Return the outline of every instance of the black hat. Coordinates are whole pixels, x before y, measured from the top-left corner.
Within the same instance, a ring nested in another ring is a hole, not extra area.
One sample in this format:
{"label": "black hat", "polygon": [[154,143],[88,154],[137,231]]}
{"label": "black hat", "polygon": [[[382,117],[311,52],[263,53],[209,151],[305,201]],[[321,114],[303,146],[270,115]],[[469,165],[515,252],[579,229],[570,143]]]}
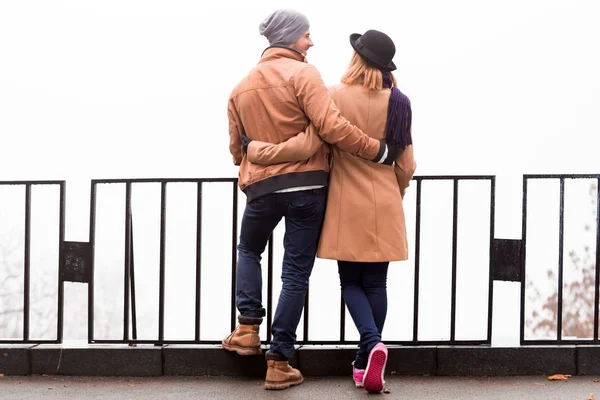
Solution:
{"label": "black hat", "polygon": [[365,59],[366,61],[382,71],[392,71],[396,69],[396,67],[392,60],[395,54],[395,46],[391,38],[382,32],[375,30],[368,30],[363,35],[357,34],[350,35],[350,42],[355,51]]}

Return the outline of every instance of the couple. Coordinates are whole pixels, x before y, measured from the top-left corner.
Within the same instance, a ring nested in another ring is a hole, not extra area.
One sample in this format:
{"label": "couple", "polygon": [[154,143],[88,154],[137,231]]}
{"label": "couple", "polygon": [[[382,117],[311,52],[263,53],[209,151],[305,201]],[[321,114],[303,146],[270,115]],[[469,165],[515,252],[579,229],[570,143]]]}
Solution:
{"label": "couple", "polygon": [[381,339],[387,308],[386,278],[389,262],[408,258],[408,249],[402,200],[416,167],[413,156],[410,101],[397,88],[393,74],[395,45],[385,33],[373,30],[349,36],[354,54],[341,83],[328,89],[316,68],[306,62],[306,52],[313,46],[307,18],[294,10],[277,10],[258,26],[271,45],[264,51],[258,64],[233,90],[228,103],[230,150],[235,165],[239,165],[239,186],[247,196],[238,245],[237,289],[238,327],[221,343],[224,349],[243,355],[261,354],[259,328],[265,314],[262,301],[261,255],[274,228],[285,217],[284,255],[282,270],[282,288],[272,325],[273,341],[265,356],[267,361],[266,389],[284,389],[303,382],[302,374],[288,363],[293,354],[297,330],[315,257],[337,260],[343,298],[360,334],[360,344],[353,366],[354,384],[372,393],[383,389],[387,350]]}

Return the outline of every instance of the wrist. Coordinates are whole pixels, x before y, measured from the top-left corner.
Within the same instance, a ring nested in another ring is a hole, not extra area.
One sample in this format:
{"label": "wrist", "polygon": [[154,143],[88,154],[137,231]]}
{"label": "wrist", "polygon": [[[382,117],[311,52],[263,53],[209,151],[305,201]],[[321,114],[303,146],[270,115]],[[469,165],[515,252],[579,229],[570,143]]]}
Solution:
{"label": "wrist", "polygon": [[379,150],[376,156],[372,161],[376,163],[383,163],[386,159],[388,156],[388,147],[385,141],[380,141],[379,144]]}

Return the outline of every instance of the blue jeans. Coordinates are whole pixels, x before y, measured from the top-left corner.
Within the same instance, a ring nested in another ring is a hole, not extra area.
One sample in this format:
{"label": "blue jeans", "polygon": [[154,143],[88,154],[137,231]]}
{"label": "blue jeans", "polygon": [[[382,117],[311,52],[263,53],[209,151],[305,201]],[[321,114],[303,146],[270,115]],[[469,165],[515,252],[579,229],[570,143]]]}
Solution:
{"label": "blue jeans", "polygon": [[245,317],[262,317],[266,314],[262,304],[262,289],[261,256],[265,249],[269,237],[281,219],[285,216],[284,255],[282,269],[282,288],[272,325],[272,338],[271,352],[287,357],[293,357],[296,331],[301,316],[310,275],[313,267],[325,209],[326,188],[294,192],[269,194],[247,203],[242,221],[238,251],[236,304],[240,314]]}
{"label": "blue jeans", "polygon": [[376,263],[358,262],[338,261],[338,269],[344,301],[360,334],[360,345],[353,365],[360,370],[366,368],[369,354],[373,347],[381,341],[381,336],[387,313],[387,292],[386,287],[388,266],[390,262],[380,262]]}

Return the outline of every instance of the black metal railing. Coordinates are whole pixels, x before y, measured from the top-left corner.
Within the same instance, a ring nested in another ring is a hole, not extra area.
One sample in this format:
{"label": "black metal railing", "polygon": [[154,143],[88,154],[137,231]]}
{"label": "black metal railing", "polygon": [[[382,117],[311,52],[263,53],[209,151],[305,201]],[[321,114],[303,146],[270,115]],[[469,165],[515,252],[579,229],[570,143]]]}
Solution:
{"label": "black metal railing", "polygon": [[[0,187],[15,186],[24,188],[24,196],[23,201],[24,211],[23,230],[24,228],[23,243],[23,305],[22,338],[16,338],[0,339],[0,343],[58,343],[62,342],[63,334],[63,315],[64,293],[63,277],[58,264],[57,267],[58,274],[57,299],[57,322],[56,339],[32,339],[30,333],[30,324],[32,320],[31,309],[31,247],[32,225],[32,187],[39,186],[59,186],[58,210],[59,214],[59,220],[57,228],[59,239],[56,244],[58,249],[59,259],[59,264],[63,256],[63,247],[65,227],[65,181],[0,181]],[[18,210],[13,209],[9,212],[15,212]],[[5,311],[0,309],[0,315]],[[5,288],[0,288],[1,292]]]}
{"label": "black metal railing", "polygon": [[[491,344],[492,330],[493,273],[492,258],[492,249],[494,237],[495,203],[495,176],[418,176],[414,178],[417,182],[416,195],[415,262],[414,304],[413,321],[413,339],[411,344]],[[418,340],[419,300],[419,285],[421,242],[421,190],[423,181],[436,181],[440,180],[453,181],[452,251],[452,276],[450,341],[421,342]],[[488,297],[487,334],[485,339],[473,341],[457,340],[456,335],[457,264],[458,222],[458,215],[459,193],[458,186],[460,181],[469,181],[471,180],[484,180],[490,182],[490,225],[489,244],[490,258],[489,262]]]}
{"label": "black metal railing", "polygon": [[[200,311],[201,301],[202,243],[203,185],[209,183],[228,183],[232,185],[232,197],[233,201],[232,214],[231,252],[232,260],[231,265],[232,277],[235,277],[237,252],[237,223],[238,197],[237,178],[204,178],[202,179],[131,179],[93,180],[91,184],[90,231],[90,250],[93,261],[95,257],[96,227],[96,212],[97,186],[107,184],[124,184],[126,189],[125,196],[125,225],[124,240],[125,244],[123,318],[123,334],[122,339],[97,339],[94,334],[94,280],[89,281],[88,298],[88,339],[90,343],[136,343],[167,344],[171,343],[192,344],[210,344],[221,343],[214,340],[203,340],[200,335],[201,325]],[[197,197],[195,275],[195,332],[193,340],[165,340],[164,334],[165,328],[165,288],[166,258],[167,188],[169,183],[189,183],[197,185]],[[156,340],[138,340],[137,335],[135,285],[135,275],[131,197],[132,185],[140,183],[151,183],[160,184],[160,238],[159,261],[159,294],[158,330]],[[231,328],[235,328],[236,319],[235,298],[235,279],[231,280]],[[92,277],[94,273],[94,260],[90,265]],[[132,329],[131,338],[129,334],[130,324]]]}
{"label": "black metal railing", "polygon": [[[599,306],[600,271],[598,267],[600,263],[600,174],[551,174],[547,175],[537,174],[535,175],[523,175],[523,209],[522,220],[521,299],[520,340],[521,344],[530,345],[569,344],[599,344],[598,330]],[[563,317],[564,301],[563,297],[564,279],[564,233],[565,211],[565,181],[571,181],[582,180],[595,180],[596,190],[596,220],[594,229],[596,233],[595,254],[595,277],[593,323],[593,338],[589,339],[584,338],[578,339],[563,339]],[[526,240],[528,236],[528,211],[530,207],[528,200],[529,185],[530,181],[551,181],[559,183],[558,198],[559,204],[557,217],[558,221],[558,255],[557,266],[558,272],[557,276],[556,325],[556,339],[526,339],[525,324],[527,316],[525,308],[526,304],[527,276]]]}
{"label": "black metal railing", "polygon": [[[125,225],[124,240],[125,244],[123,318],[123,336],[118,339],[97,339],[94,334],[94,281],[89,282],[89,343],[218,344],[220,340],[206,340],[200,336],[200,309],[202,232],[200,228],[202,221],[202,194],[203,184],[218,182],[232,184],[231,271],[231,297],[229,307],[231,331],[235,328],[237,313],[235,300],[236,294],[235,280],[236,272],[238,220],[238,192],[236,179],[156,179],[124,180],[92,180],[90,227],[90,243],[92,254],[95,246],[96,212],[96,186],[104,184],[125,184]],[[490,181],[490,256],[493,239],[494,223],[494,208],[495,176],[423,176],[416,178],[416,215],[415,266],[413,336],[411,340],[386,340],[391,344],[431,345],[436,344],[491,344],[492,301],[493,295],[491,256],[488,265],[489,270],[487,302],[488,306],[487,325],[487,335],[478,340],[460,340],[456,337],[457,260],[459,187],[460,181]],[[453,181],[452,269],[451,314],[450,339],[435,341],[419,340],[419,297],[420,255],[421,251],[420,238],[421,204],[422,199],[421,188],[423,181]],[[171,183],[190,183],[197,184],[196,275],[195,334],[193,340],[167,340],[164,335],[165,321],[165,274],[166,212],[167,186]],[[160,258],[158,331],[155,340],[138,340],[136,322],[135,275],[133,245],[133,230],[131,206],[131,186],[138,183],[152,183],[161,185],[160,206]],[[356,344],[356,340],[346,340],[346,311],[344,302],[340,292],[340,323],[339,340],[312,340],[309,336],[310,315],[309,300],[310,288],[305,299],[303,323],[303,337],[298,344]],[[273,235],[268,241],[267,258],[266,340],[262,343],[269,344],[272,338],[273,298]],[[128,332],[132,329],[131,338]]]}
{"label": "black metal railing", "polygon": [[[208,184],[219,183],[231,185],[226,195],[232,202],[231,215],[232,219],[230,233],[224,234],[221,240],[229,246],[231,281],[226,283],[230,304],[219,303],[224,313],[228,313],[227,326],[222,330],[235,328],[237,312],[235,305],[238,226],[239,206],[238,201],[239,191],[236,178],[207,178],[203,179],[105,179],[91,181],[89,242],[65,242],[65,181],[12,181],[0,182],[0,186],[15,185],[24,187],[23,256],[23,327],[22,338],[0,338],[0,343],[61,343],[63,338],[64,282],[82,282],[88,284],[88,342],[93,343],[191,344],[219,344],[220,339],[208,339],[201,334],[202,314],[202,233],[203,215],[214,212],[203,205],[204,191]],[[498,239],[494,237],[496,181],[495,176],[418,176],[414,178],[415,207],[414,212],[414,277],[412,313],[412,337],[404,340],[385,340],[390,344],[415,345],[490,345],[492,336],[493,281],[503,280],[521,282],[520,320],[520,343],[530,345],[565,344],[595,344],[599,343],[600,247],[599,221],[600,217],[600,174],[581,175],[523,175],[522,219],[522,239]],[[565,246],[564,240],[565,218],[565,181],[589,179],[596,184],[596,204],[594,274],[593,337],[578,339],[563,338],[564,266]],[[527,261],[528,213],[532,206],[529,196],[529,183],[534,180],[551,180],[558,183],[558,242],[556,314],[556,338],[529,339],[525,331],[526,320]],[[487,304],[486,333],[479,338],[464,340],[457,337],[457,309],[459,265],[459,225],[460,183],[466,181],[489,182],[489,259],[486,266],[489,270],[486,285],[488,294],[480,299]],[[194,289],[194,333],[189,340],[173,340],[165,337],[165,317],[166,283],[167,199],[169,185],[176,183],[196,185],[196,215]],[[420,339],[421,294],[423,287],[423,255],[435,249],[423,249],[423,182],[452,182],[452,220],[450,260],[449,339],[425,340]],[[58,244],[59,259],[58,272],[56,338],[35,340],[30,337],[31,312],[31,270],[32,188],[39,185],[58,185],[60,189],[59,200]],[[122,185],[126,189],[120,211],[124,214],[122,238],[124,244],[123,269],[122,335],[114,338],[99,338],[95,333],[95,293],[99,290],[95,285],[97,214],[97,188],[102,185]],[[136,268],[134,254],[132,187],[144,183],[152,183],[160,186],[159,225],[157,312],[158,325],[154,338],[138,339],[139,304],[136,291],[136,274],[146,274],[145,270]],[[305,302],[301,344],[356,344],[357,340],[349,340],[346,328],[346,308],[340,292],[339,298],[339,340],[320,340],[309,337],[309,327],[311,323],[308,291]],[[271,236],[268,242],[266,264],[266,336],[263,344],[271,343],[274,300],[274,242],[279,238]]]}

